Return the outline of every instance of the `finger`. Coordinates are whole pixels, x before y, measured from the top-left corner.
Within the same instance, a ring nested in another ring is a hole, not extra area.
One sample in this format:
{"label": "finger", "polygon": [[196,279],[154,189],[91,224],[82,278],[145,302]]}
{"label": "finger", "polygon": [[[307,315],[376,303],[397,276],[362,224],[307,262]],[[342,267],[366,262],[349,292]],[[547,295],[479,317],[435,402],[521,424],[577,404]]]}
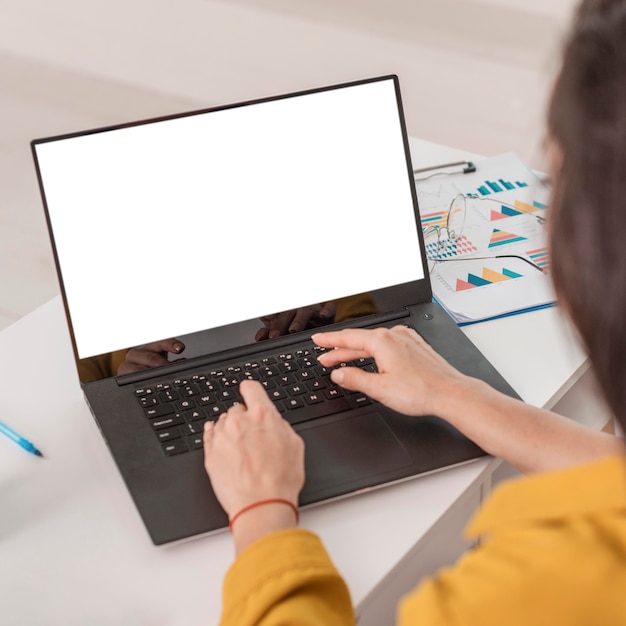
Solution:
{"label": "finger", "polygon": [[219,416],[217,420],[213,423],[214,431],[215,432],[216,432],[220,431],[223,427],[227,418],[227,412],[222,412]]}
{"label": "finger", "polygon": [[318,361],[323,365],[327,367],[331,367],[339,363],[352,361],[359,358],[367,358],[370,356],[364,351],[353,350],[342,348],[337,348],[324,353],[323,353],[318,356]]}
{"label": "finger", "polygon": [[391,331],[399,334],[407,336],[421,343],[425,341],[421,335],[414,329],[406,325],[398,325],[391,328]]}
{"label": "finger", "polygon": [[246,406],[249,410],[258,405],[276,408],[270,399],[261,383],[254,380],[245,380],[240,383],[239,390]]}
{"label": "finger", "polygon": [[355,350],[368,352],[370,344],[372,340],[372,330],[360,329],[346,329],[338,331],[312,334],[312,339],[316,344],[322,347],[333,348],[346,348]]}
{"label": "finger", "polygon": [[203,442],[204,446],[205,454],[210,450],[213,443],[215,426],[212,421],[208,421],[204,424],[203,437]]}
{"label": "finger", "polygon": [[378,399],[378,392],[380,384],[380,374],[367,372],[355,367],[345,367],[334,370],[331,374],[331,380],[335,383],[351,391],[360,391],[373,398]]}

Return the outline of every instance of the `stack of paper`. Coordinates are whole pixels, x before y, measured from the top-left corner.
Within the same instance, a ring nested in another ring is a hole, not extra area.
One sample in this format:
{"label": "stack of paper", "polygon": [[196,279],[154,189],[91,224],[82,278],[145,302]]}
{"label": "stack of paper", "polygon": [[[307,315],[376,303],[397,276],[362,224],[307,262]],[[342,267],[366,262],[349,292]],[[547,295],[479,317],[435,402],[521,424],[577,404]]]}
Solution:
{"label": "stack of paper", "polygon": [[[448,241],[443,251],[434,243],[427,245],[427,257],[437,260],[431,273],[434,297],[459,324],[466,324],[553,305],[555,298],[549,273],[550,263],[547,248],[545,219],[550,191],[519,158],[510,153],[476,162],[476,173],[437,175],[415,180],[424,234],[446,227],[449,204],[459,193],[466,196],[465,222],[458,238]],[[443,230],[441,240],[446,240],[447,233]]]}

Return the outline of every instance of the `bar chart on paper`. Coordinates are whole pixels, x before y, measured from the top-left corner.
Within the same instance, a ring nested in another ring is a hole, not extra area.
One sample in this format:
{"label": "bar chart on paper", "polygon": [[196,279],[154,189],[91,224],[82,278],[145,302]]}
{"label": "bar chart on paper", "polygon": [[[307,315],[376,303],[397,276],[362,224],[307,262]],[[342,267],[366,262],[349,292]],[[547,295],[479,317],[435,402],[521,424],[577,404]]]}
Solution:
{"label": "bar chart on paper", "polygon": [[526,240],[526,237],[512,233],[497,229],[494,229],[491,235],[490,240],[488,246],[490,249],[502,246],[520,242]]}
{"label": "bar chart on paper", "polygon": [[470,194],[479,196],[486,196],[499,193],[506,191],[510,191],[518,188],[522,189],[528,187],[528,183],[523,181],[508,181],[501,178],[496,180],[485,180],[477,187],[475,192],[470,192]]}
{"label": "bar chart on paper", "polygon": [[[546,243],[545,216],[548,209],[549,191],[520,159],[511,153],[476,162],[477,171],[469,174],[454,174],[416,182],[422,227],[426,235],[426,255],[430,259],[431,279],[434,297],[460,325],[551,305],[555,298],[549,274],[550,261]],[[451,241],[450,234],[440,229],[446,229],[449,208],[452,201],[459,193],[467,197],[463,227]]]}
{"label": "bar chart on paper", "polygon": [[467,279],[457,278],[455,287],[455,291],[464,291],[468,289],[473,289],[512,279],[520,278],[524,275],[504,267],[499,271],[491,269],[487,267],[483,267],[479,275],[472,273],[467,273]]}
{"label": "bar chart on paper", "polygon": [[495,205],[491,208],[490,219],[491,221],[495,221],[525,214],[540,215],[542,211],[547,210],[547,205],[534,199],[531,204],[516,199],[512,205],[506,205],[502,204],[499,206]]}

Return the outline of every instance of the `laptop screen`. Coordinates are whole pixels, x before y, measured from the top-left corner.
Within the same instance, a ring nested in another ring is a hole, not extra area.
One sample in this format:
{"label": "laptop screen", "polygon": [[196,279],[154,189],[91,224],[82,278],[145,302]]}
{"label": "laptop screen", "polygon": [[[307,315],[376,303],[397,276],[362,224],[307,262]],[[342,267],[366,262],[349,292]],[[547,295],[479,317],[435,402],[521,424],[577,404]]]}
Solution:
{"label": "laptop screen", "polygon": [[169,338],[179,338],[187,349],[169,358],[189,358],[353,318],[398,309],[426,297],[423,286],[425,275],[418,214],[397,79],[391,76],[169,117],[34,141],[32,145],[75,350],[82,381],[119,373],[115,366],[92,369],[88,365],[111,358],[119,364],[130,348]]}

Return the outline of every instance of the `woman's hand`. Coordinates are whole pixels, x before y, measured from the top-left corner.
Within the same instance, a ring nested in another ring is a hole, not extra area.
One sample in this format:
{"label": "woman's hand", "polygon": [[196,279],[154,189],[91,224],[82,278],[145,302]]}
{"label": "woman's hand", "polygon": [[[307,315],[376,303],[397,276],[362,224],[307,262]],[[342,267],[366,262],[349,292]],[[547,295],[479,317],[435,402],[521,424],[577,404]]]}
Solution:
{"label": "woman's hand", "polygon": [[311,337],[318,346],[335,349],[319,355],[318,360],[322,365],[330,367],[362,357],[375,359],[378,373],[370,373],[355,367],[344,367],[333,370],[331,377],[334,382],[350,390],[357,390],[401,413],[408,415],[444,415],[447,399],[469,384],[471,380],[459,372],[433,350],[414,330],[404,326],[397,326],[391,329],[381,328],[371,330],[357,329],[347,329],[342,331],[316,334]]}
{"label": "woman's hand", "polygon": [[[259,501],[279,498],[297,505],[299,493],[304,485],[304,443],[287,421],[282,418],[260,383],[246,380],[240,384],[240,392],[245,404],[233,407],[215,423],[207,422],[204,435],[205,467],[210,479],[215,495],[230,519],[244,508]],[[253,508],[238,518],[232,529],[238,553],[254,540],[268,533],[295,525],[295,515],[291,508],[283,504],[277,503]]]}
{"label": "woman's hand", "polygon": [[452,367],[414,331],[402,325],[389,329],[360,330],[354,329],[313,335],[312,340],[320,346],[334,349],[319,356],[320,364],[329,367],[361,357],[374,357],[379,373],[372,373],[351,367],[336,368],[330,375],[336,383],[352,390],[358,390],[399,412],[408,415],[434,415],[446,420],[487,452],[501,458],[523,472],[551,471],[622,453],[625,445],[619,438],[590,430],[571,420],[531,406],[498,392],[482,381],[465,376]]}

